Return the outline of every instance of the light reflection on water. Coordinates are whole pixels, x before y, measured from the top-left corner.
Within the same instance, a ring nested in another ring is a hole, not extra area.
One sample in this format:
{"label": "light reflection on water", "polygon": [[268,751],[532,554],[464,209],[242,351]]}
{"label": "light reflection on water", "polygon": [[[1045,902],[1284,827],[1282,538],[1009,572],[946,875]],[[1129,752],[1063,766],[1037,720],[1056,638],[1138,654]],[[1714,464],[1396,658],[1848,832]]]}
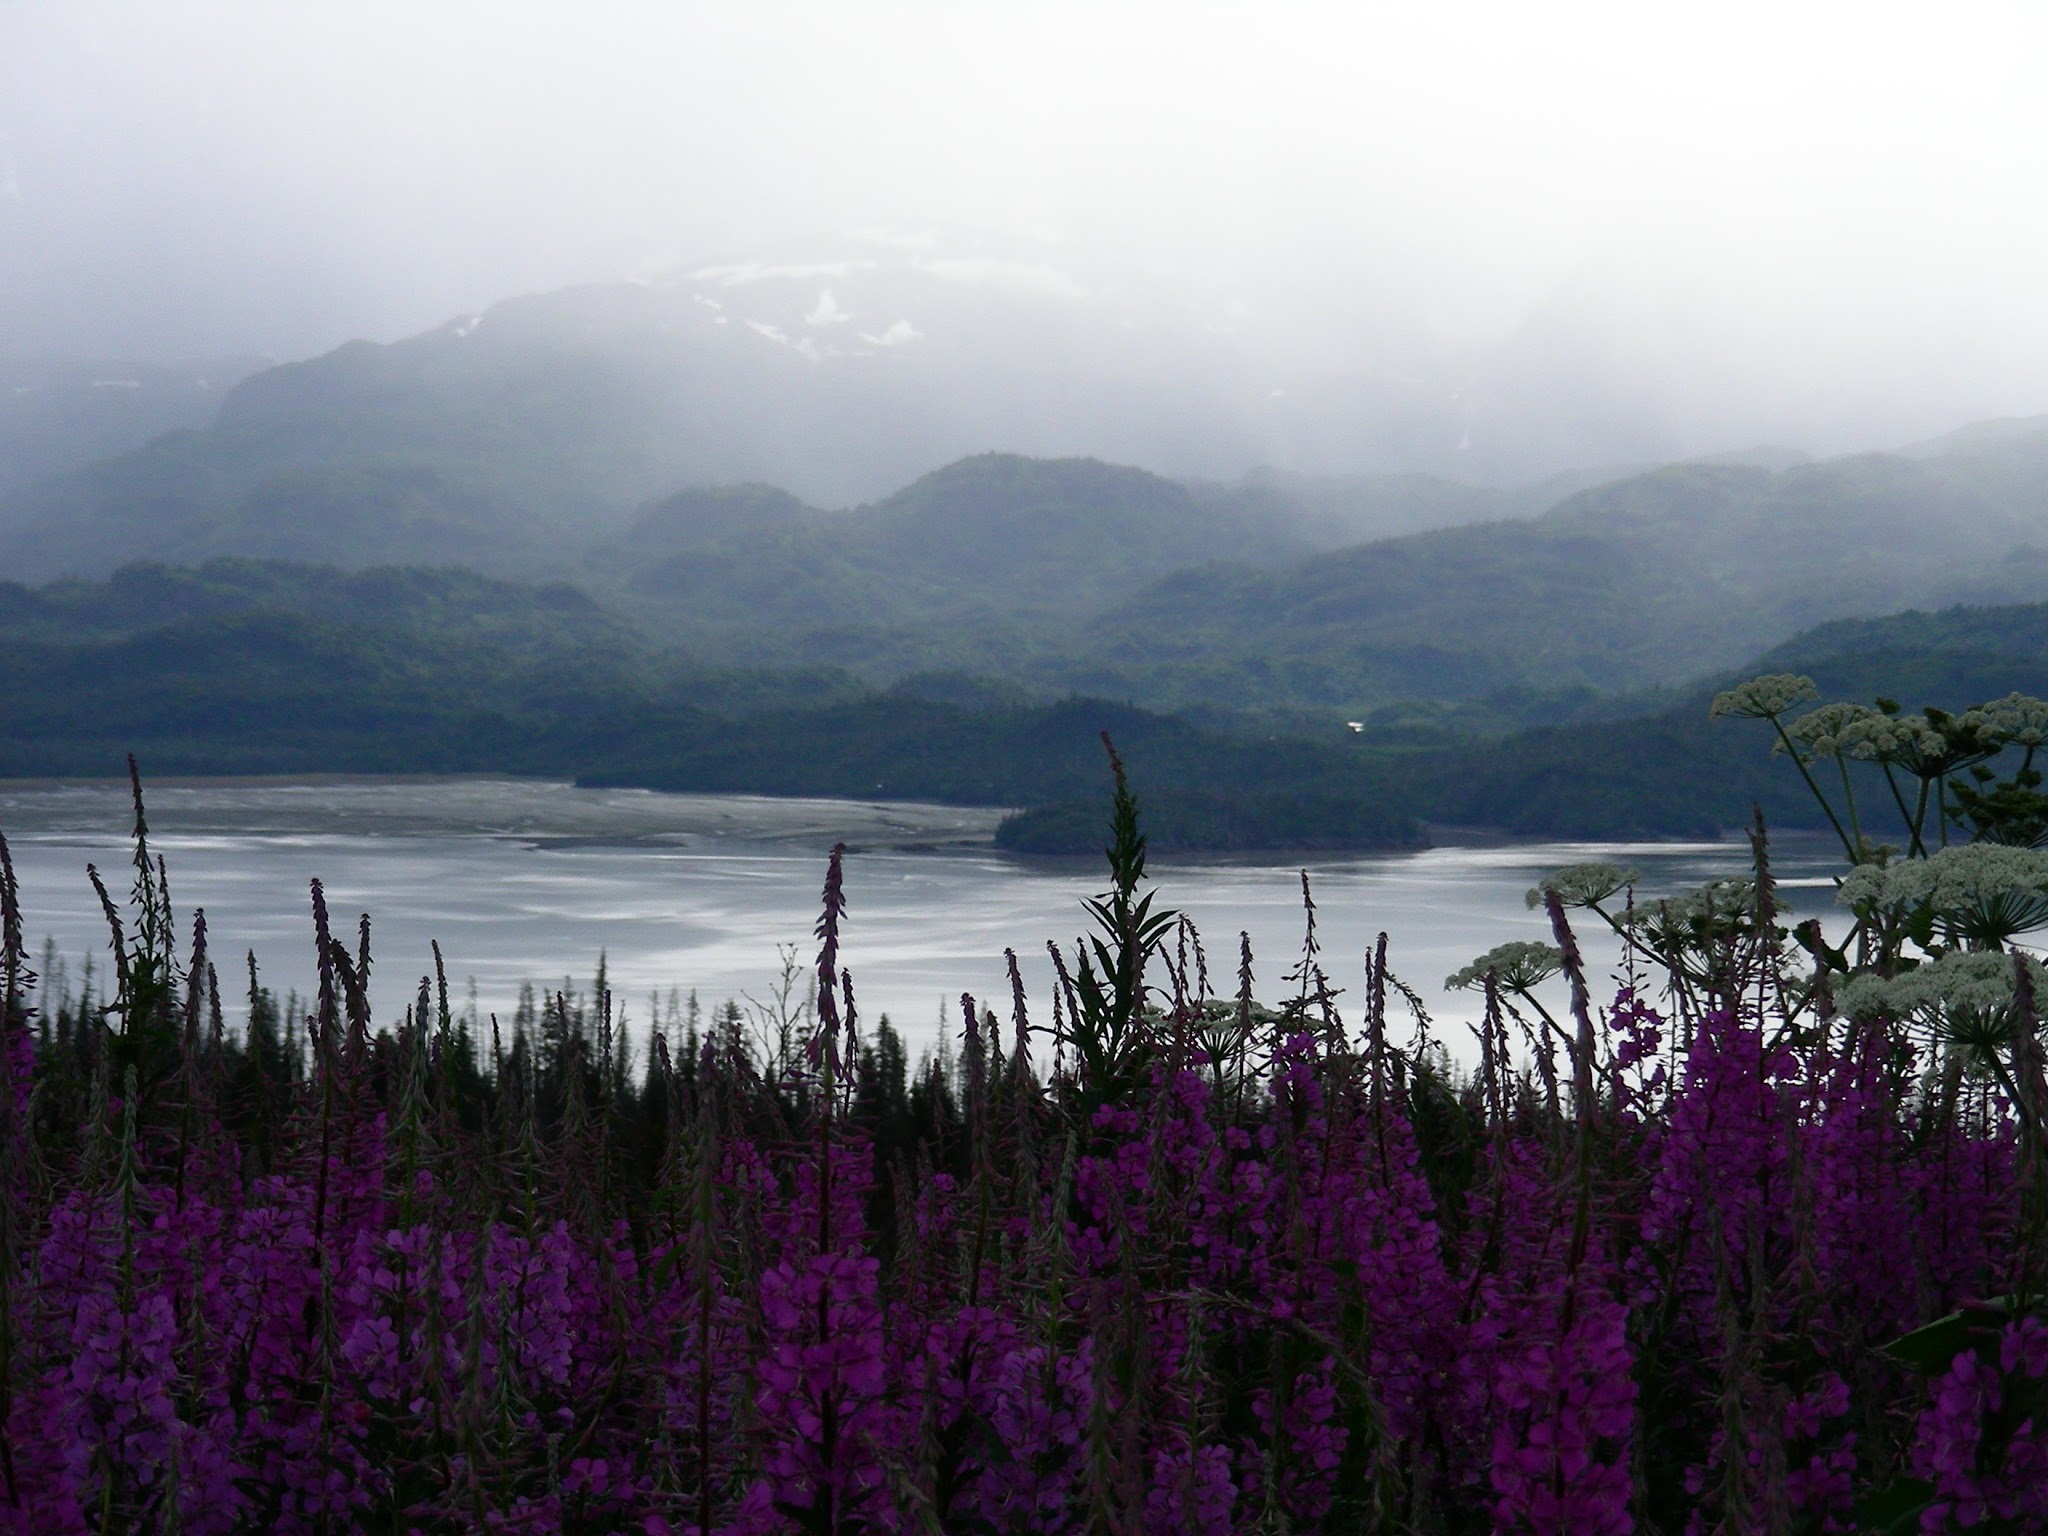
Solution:
{"label": "light reflection on water", "polygon": [[[1005,946],[1017,949],[1036,1023],[1050,1020],[1047,938],[1071,942],[1086,923],[1079,902],[1103,883],[1100,861],[1019,861],[987,843],[1000,811],[586,790],[532,781],[462,780],[170,783],[150,789],[150,821],[183,922],[204,906],[225,994],[241,996],[243,951],[253,948],[271,986],[310,991],[314,972],[307,879],[322,878],[337,929],[353,934],[356,913],[373,914],[373,1008],[387,1022],[403,1011],[439,939],[459,1001],[473,977],[481,1009],[509,1013],[521,981],[587,988],[601,948],[630,1021],[647,1019],[649,993],[694,989],[707,1010],[723,998],[768,997],[783,944],[809,964],[828,846],[846,839],[849,910],[842,951],[864,1019],[885,1013],[916,1042],[958,1027],[960,993],[969,991],[1009,1015]],[[1747,842],[1508,844],[1308,860],[1324,968],[1352,1002],[1363,956],[1384,928],[1393,968],[1445,1022],[1470,1016],[1473,997],[1442,991],[1443,977],[1507,938],[1548,938],[1546,920],[1523,905],[1524,890],[1558,866],[1602,858],[1640,868],[1645,899],[1747,871]],[[0,827],[13,847],[32,948],[52,937],[73,969],[89,949],[105,964],[106,932],[83,868],[94,860],[118,896],[130,879],[125,785],[0,785]],[[1303,916],[1298,863],[1155,860],[1161,902],[1187,912],[1203,935],[1213,987],[1234,991],[1240,930],[1251,935],[1260,998],[1275,1001],[1302,948]],[[1808,913],[1832,911],[1829,848],[1814,837],[1786,837],[1773,852],[1789,906]],[[1594,932],[1583,936],[1597,979],[1616,955]]]}

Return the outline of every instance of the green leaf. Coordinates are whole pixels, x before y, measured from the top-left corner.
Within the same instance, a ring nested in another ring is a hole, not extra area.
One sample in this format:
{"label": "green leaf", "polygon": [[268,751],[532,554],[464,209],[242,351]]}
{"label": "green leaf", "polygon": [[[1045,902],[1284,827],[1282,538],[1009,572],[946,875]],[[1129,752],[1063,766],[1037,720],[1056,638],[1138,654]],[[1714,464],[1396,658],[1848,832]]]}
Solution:
{"label": "green leaf", "polygon": [[1902,1477],[1859,1500],[1854,1507],[1856,1530],[1874,1535],[1918,1531],[1921,1514],[1931,1502],[1936,1491],[1932,1483],[1919,1479]]}
{"label": "green leaf", "polygon": [[1981,1352],[1988,1346],[1995,1347],[2000,1330],[2010,1314],[2010,1302],[2002,1298],[1990,1303],[1963,1308],[1913,1331],[1885,1346],[1885,1353],[1929,1376],[1947,1372],[1959,1354],[1971,1351]]}
{"label": "green leaf", "polygon": [[1800,924],[1794,931],[1794,938],[1814,959],[1818,967],[1845,974],[1852,969],[1845,948],[1835,948],[1826,943],[1818,922]]}
{"label": "green leaf", "polygon": [[1922,902],[1908,916],[1904,925],[1905,932],[1916,944],[1923,948],[1932,947],[1937,917],[1931,904]]}

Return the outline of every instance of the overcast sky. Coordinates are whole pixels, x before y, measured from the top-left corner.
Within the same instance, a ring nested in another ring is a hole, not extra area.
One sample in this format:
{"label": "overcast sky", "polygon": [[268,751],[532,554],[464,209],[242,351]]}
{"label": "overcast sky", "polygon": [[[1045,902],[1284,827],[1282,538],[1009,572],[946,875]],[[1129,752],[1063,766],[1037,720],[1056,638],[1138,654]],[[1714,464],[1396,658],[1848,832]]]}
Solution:
{"label": "overcast sky", "polygon": [[1276,346],[1343,351],[1399,328],[1472,350],[1551,332],[1662,397],[1706,433],[1844,447],[1990,415],[2048,412],[2048,8],[2037,4],[1280,4],[765,4],[624,6],[0,3],[0,350],[158,360],[234,352],[304,357],[356,336],[391,340],[516,293],[819,247],[867,227],[1015,232],[1074,267],[1240,307]]}

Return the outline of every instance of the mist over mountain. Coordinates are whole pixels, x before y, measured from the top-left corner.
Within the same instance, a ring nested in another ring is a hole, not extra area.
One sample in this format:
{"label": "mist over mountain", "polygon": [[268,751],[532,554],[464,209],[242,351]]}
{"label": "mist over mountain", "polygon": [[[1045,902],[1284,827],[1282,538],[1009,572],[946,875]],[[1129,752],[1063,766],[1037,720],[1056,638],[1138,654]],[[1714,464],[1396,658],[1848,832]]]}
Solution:
{"label": "mist over mountain", "polygon": [[[360,341],[242,378],[198,376],[172,404],[164,382],[97,379],[79,399],[38,388],[16,397],[0,482],[0,555],[29,576],[105,570],[125,557],[193,559],[236,553],[335,561],[471,558],[503,571],[538,567],[617,528],[638,504],[685,487],[767,482],[821,507],[882,498],[939,464],[993,450],[1043,457],[1093,457],[1231,486],[1256,469],[1274,496],[1325,506],[1324,544],[1535,509],[1591,479],[1590,466],[1663,461],[1679,449],[1624,381],[1546,354],[1553,342],[1533,333],[1480,352],[1419,333],[1378,333],[1355,351],[1305,341],[1221,284],[1199,299],[1105,267],[1082,269],[1060,245],[871,231],[776,258],[699,263],[643,283],[585,286],[509,300],[389,345]],[[104,426],[110,390],[127,405],[124,430]]]}
{"label": "mist over mountain", "polygon": [[[284,366],[18,367],[0,416],[0,553],[11,646],[50,681],[35,707],[69,772],[114,749],[92,710],[190,767],[232,739],[228,761],[280,768],[373,732],[349,760],[378,768],[503,766],[705,787],[998,793],[936,761],[939,741],[969,728],[1010,752],[1068,699],[1094,700],[1171,748],[1188,846],[1253,846],[1262,825],[1303,846],[1324,811],[1356,838],[1407,838],[1342,785],[1357,721],[1367,753],[1464,752],[1531,726],[1528,761],[1589,774],[1572,731],[1610,731],[1640,767],[1662,710],[1694,684],[1815,626],[1920,608],[2026,602],[2048,588],[2048,417],[1990,419],[1889,451],[1827,457],[1773,438],[1748,448],[1706,447],[1560,304],[1489,340],[1390,322],[1323,335],[1231,281],[1152,285],[1057,240],[875,231],[509,300],[391,343],[357,341]],[[1189,764],[1249,741],[1309,743],[1297,778],[1251,775],[1265,809],[1245,820]],[[827,710],[860,751],[829,783],[781,759]],[[1515,787],[1511,775],[1453,815],[1516,803],[1564,828],[1570,795]],[[1686,799],[1674,783],[1611,821],[1676,826]],[[1087,707],[1062,716],[1065,786],[1088,757]],[[57,763],[17,731],[9,762]]]}
{"label": "mist over mountain", "polygon": [[1774,470],[1728,463],[1676,464],[1581,491],[1532,520],[1436,530],[1329,553],[1282,571],[1223,565],[1180,572],[1101,617],[1075,650],[1093,659],[1090,686],[1110,690],[1119,676],[1140,696],[1186,704],[1197,695],[1243,704],[1277,688],[1335,704],[1373,698],[1472,697],[1500,690],[1634,689],[1712,672],[1823,619],[1881,614],[1912,606],[2023,601],[2040,593],[2048,557],[2048,421],[1974,450],[1912,458],[1877,453]]}
{"label": "mist over mountain", "polygon": [[0,355],[0,495],[130,449],[176,429],[205,427],[212,422],[226,393],[247,376],[268,365],[263,358],[222,357],[169,366],[116,360],[66,361]]}
{"label": "mist over mountain", "polygon": [[[645,635],[715,666],[841,667],[879,687],[927,673],[996,680],[1048,696],[1079,690],[1175,709],[1366,712],[1404,701],[1530,701],[1678,683],[1819,622],[1925,605],[2008,602],[2034,595],[2048,566],[2048,418],[1982,424],[1899,452],[1817,460],[1767,446],[1667,464],[1588,463],[1513,485],[1419,472],[1331,475],[1277,467],[1220,473],[1271,448],[1245,428],[1255,407],[1276,432],[1337,401],[1268,392],[1230,346],[1230,328],[1090,285],[1050,262],[954,253],[940,241],[869,238],[843,260],[706,265],[664,281],[582,288],[508,302],[389,346],[361,343],[250,375],[222,394],[216,418],[0,496],[0,565],[18,580],[101,574],[138,559],[190,565],[227,556],[358,568],[395,563],[469,567],[503,578],[572,578]],[[1354,425],[1399,418],[1360,384]],[[1448,415],[1403,439],[1419,452],[1457,426]],[[859,490],[851,507],[820,490]]]}
{"label": "mist over mountain", "polygon": [[826,514],[761,488],[684,495],[651,505],[629,535],[592,552],[584,578],[649,629],[709,658],[847,666],[877,681],[934,668],[1007,676],[1052,692],[1073,689],[1178,709],[1369,711],[1403,700],[1495,700],[1512,718],[1538,698],[1574,708],[1587,696],[1675,683],[1727,666],[1818,621],[1944,604],[2014,602],[2039,593],[2048,561],[2048,422],[1963,451],[1800,462],[1785,454],[1732,456],[1623,474],[1586,488],[1549,484],[1555,505],[1529,516],[1537,496],[1421,479],[1322,481],[1266,475],[1229,485],[1183,483],[1100,463],[987,455],[961,461],[865,508]]}

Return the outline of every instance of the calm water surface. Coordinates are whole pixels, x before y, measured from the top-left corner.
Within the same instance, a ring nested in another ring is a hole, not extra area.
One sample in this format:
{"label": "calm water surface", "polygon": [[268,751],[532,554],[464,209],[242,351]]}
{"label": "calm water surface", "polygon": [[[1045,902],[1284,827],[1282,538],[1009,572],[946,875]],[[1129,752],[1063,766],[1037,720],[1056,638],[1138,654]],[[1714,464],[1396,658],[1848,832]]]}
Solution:
{"label": "calm water surface", "polygon": [[[376,1017],[387,1022],[403,1011],[439,940],[459,999],[473,980],[480,1010],[508,1014],[522,982],[587,987],[601,950],[630,1021],[646,1021],[652,995],[695,991],[702,1002],[770,1000],[785,945],[809,963],[828,848],[846,841],[849,910],[842,951],[865,1019],[885,1013],[915,1041],[930,1041],[942,1015],[957,1033],[960,993],[971,992],[1009,1013],[1004,947],[1017,949],[1038,1023],[1049,1018],[1047,938],[1070,942],[1085,926],[1080,901],[1103,883],[1100,861],[1020,861],[991,847],[998,810],[597,790],[526,780],[164,781],[148,791],[153,844],[166,858],[181,925],[203,906],[225,994],[242,993],[242,953],[253,948],[269,985],[309,992],[314,973],[308,879],[322,879],[337,929],[371,913]],[[1361,958],[1385,929],[1393,968],[1446,1022],[1470,1015],[1471,995],[1444,993],[1442,978],[1499,941],[1548,936],[1522,895],[1538,877],[1562,865],[1603,857],[1640,868],[1646,897],[1747,870],[1746,842],[1641,844],[1523,843],[1308,861],[1325,969],[1355,999]],[[88,952],[104,968],[108,936],[84,870],[95,861],[118,897],[131,881],[125,784],[0,784],[0,828],[13,848],[31,947],[52,939],[74,977]],[[1217,991],[1234,991],[1239,931],[1250,933],[1261,999],[1274,1000],[1303,943],[1300,862],[1154,861],[1161,902],[1189,913],[1203,934]],[[1832,862],[1818,839],[1786,838],[1775,852],[1792,904],[1828,911]],[[1612,951],[1588,936],[1596,965]]]}

